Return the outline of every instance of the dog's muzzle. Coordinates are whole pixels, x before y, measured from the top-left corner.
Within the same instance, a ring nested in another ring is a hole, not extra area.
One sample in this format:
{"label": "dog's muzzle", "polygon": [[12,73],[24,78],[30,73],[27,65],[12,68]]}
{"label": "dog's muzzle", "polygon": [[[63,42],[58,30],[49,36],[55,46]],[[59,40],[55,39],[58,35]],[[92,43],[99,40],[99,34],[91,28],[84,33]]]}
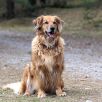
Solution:
{"label": "dog's muzzle", "polygon": [[46,31],[45,32],[47,36],[52,37],[54,36],[55,32],[55,28],[53,27],[51,27],[50,30]]}

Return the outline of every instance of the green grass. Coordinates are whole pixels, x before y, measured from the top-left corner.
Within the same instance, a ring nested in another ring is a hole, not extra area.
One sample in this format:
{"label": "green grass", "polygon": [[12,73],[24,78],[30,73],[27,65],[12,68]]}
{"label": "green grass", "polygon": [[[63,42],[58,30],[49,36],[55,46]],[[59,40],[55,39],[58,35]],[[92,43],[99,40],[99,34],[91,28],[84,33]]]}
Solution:
{"label": "green grass", "polygon": [[27,32],[32,32],[33,30],[32,18],[14,18],[16,19],[8,20],[1,21],[0,26],[1,29],[7,29],[16,31]]}
{"label": "green grass", "polygon": [[75,81],[70,80],[68,81],[67,79],[67,84],[68,82],[70,83],[65,85],[66,89],[65,89],[67,93],[67,96],[63,97],[58,97],[55,95],[48,95],[46,98],[38,99],[36,95],[32,96],[18,96],[14,94],[13,93],[12,91],[8,89],[4,90],[0,89],[0,102],[78,102],[82,101],[80,102],[86,102],[84,101],[88,99],[95,100],[93,101],[96,102],[97,102],[97,101],[95,101],[98,98],[100,101],[98,101],[99,102],[101,102],[101,97],[100,96],[101,89],[99,84],[95,84],[94,82],[90,81],[85,81],[83,82],[79,81],[78,83],[74,80]]}

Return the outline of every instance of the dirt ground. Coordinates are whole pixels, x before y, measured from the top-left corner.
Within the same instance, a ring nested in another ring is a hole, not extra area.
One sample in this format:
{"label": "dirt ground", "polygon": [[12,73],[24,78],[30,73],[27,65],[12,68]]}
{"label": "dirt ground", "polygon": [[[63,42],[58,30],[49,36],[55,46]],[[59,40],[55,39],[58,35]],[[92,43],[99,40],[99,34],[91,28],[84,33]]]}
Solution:
{"label": "dirt ground", "polygon": [[[102,43],[101,39],[97,39],[90,37],[89,39],[88,37],[84,38],[77,37],[65,35],[64,37],[66,45],[65,46],[65,70],[63,74],[63,78],[65,83],[65,89],[63,89],[67,92],[67,96],[65,97],[56,97],[55,95],[49,96],[46,98],[39,100],[41,99],[37,99],[36,95],[30,97],[22,96],[16,96],[11,90],[7,89],[8,90],[2,90],[0,87],[0,102],[48,102],[96,102],[102,102]],[[16,31],[4,30],[0,30],[0,86],[10,83],[19,81],[21,78],[23,67],[24,67],[26,63],[30,62],[31,58],[30,51],[31,53],[31,42],[34,35],[33,33],[29,33]],[[91,100],[92,101],[87,101],[87,100]]]}

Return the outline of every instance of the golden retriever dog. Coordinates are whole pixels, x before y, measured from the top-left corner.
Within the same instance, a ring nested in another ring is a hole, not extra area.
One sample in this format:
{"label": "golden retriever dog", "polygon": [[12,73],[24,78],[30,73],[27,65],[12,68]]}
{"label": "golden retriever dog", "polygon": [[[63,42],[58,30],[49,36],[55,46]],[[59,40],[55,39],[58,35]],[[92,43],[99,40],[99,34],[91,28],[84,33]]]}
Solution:
{"label": "golden retriever dog", "polygon": [[46,93],[56,93],[57,96],[65,96],[66,94],[63,90],[64,85],[62,77],[62,73],[64,69],[64,40],[61,36],[62,25],[63,21],[58,17],[57,16],[53,16],[47,15],[49,16],[43,16],[43,15],[33,20],[33,25],[34,23],[36,31],[36,35],[34,38],[32,42],[32,59],[31,63],[27,65],[24,69],[23,75],[20,88],[19,90],[19,94],[21,94],[25,93],[27,95],[31,95],[35,89],[39,98],[45,97],[46,95]]}

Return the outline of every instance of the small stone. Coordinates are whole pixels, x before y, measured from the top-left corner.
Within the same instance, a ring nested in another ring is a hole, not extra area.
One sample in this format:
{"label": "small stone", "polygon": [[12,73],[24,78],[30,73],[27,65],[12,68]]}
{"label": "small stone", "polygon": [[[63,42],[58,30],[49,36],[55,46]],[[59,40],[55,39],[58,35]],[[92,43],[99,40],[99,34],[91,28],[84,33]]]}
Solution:
{"label": "small stone", "polygon": [[86,75],[85,78],[89,78],[89,75]]}
{"label": "small stone", "polygon": [[4,66],[7,67],[9,65],[5,64]]}
{"label": "small stone", "polygon": [[85,88],[85,90],[90,90],[92,88],[87,88],[89,87]]}
{"label": "small stone", "polygon": [[86,100],[86,102],[93,102],[90,100]]}

